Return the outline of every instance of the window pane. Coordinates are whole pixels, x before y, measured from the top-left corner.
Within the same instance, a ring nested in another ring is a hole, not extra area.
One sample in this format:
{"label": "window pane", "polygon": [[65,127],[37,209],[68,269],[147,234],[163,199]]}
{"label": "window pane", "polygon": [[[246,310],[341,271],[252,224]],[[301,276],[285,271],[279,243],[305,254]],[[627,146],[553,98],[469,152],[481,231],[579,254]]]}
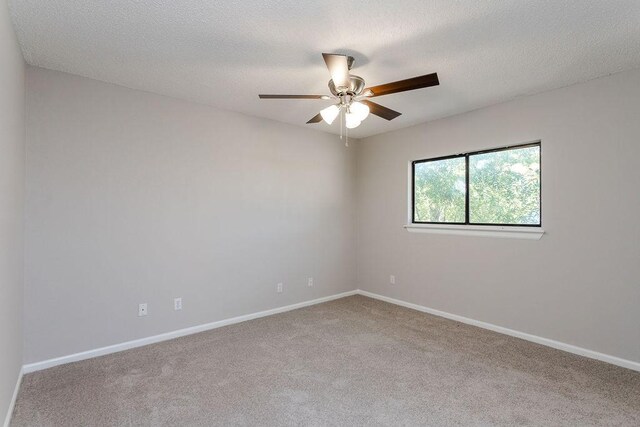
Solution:
{"label": "window pane", "polygon": [[470,195],[469,206],[470,222],[485,224],[534,225],[540,224],[540,146],[519,148],[474,155],[469,156],[469,174]]}
{"label": "window pane", "polygon": [[424,162],[414,164],[415,172],[414,178],[415,188],[414,222],[435,222],[444,223],[449,222],[465,223],[465,194],[466,190],[465,177],[465,157],[460,157]]}

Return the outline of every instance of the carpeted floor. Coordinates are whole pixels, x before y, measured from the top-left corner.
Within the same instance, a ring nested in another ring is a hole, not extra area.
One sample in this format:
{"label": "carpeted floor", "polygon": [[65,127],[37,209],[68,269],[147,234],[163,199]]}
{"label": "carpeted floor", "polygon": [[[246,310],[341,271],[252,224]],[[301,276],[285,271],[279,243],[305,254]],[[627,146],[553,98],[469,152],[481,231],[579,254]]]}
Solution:
{"label": "carpeted floor", "polygon": [[355,296],[107,356],[53,368],[24,376],[11,426],[122,426],[303,425],[323,426],[336,425],[577,425],[640,425],[640,373],[360,296]]}

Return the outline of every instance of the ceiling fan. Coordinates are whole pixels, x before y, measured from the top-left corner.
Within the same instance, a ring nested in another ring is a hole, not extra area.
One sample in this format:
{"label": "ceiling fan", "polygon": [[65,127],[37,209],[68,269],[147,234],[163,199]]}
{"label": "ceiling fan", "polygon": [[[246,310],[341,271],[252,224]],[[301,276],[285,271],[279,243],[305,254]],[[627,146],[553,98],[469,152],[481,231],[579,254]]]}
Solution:
{"label": "ceiling fan", "polygon": [[402,114],[367,99],[374,97],[439,85],[438,74],[434,73],[367,88],[363,78],[349,73],[354,63],[354,58],[346,55],[323,53],[323,57],[331,76],[328,84],[331,95],[270,95],[260,94],[259,99],[319,99],[326,100],[333,99],[338,102],[326,108],[309,120],[307,124],[319,123],[323,120],[330,125],[340,113],[344,114],[345,127],[349,129],[356,128],[371,113],[387,120],[392,120]]}

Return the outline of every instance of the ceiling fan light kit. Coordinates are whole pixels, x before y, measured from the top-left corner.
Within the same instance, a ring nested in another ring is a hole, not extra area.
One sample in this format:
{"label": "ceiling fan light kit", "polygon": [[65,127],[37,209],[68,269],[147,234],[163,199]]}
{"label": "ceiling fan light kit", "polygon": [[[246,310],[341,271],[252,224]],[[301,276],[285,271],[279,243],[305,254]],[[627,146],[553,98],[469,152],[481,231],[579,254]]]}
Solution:
{"label": "ceiling fan light kit", "polygon": [[352,129],[358,127],[361,123],[361,119],[360,121],[356,114],[347,111],[345,114],[345,125],[347,129]]}
{"label": "ceiling fan light kit", "polygon": [[328,124],[331,125],[340,112],[340,109],[338,105],[332,105],[320,111],[320,115],[321,115],[323,120]]}
{"label": "ceiling fan light kit", "polygon": [[325,95],[258,95],[262,99],[333,99],[339,102],[321,110],[319,114],[310,119],[307,123],[311,124],[323,121],[331,125],[339,115],[345,119],[341,121],[348,130],[358,127],[371,113],[387,120],[392,120],[402,114],[371,101],[368,98],[439,85],[439,80],[436,73],[429,74],[408,79],[367,88],[363,77],[349,74],[354,62],[354,58],[346,55],[323,53],[323,58],[331,76],[328,85],[331,96]]}
{"label": "ceiling fan light kit", "polygon": [[350,112],[356,115],[360,121],[364,120],[369,116],[370,110],[368,106],[358,101],[355,102],[352,102],[351,106],[350,104]]}

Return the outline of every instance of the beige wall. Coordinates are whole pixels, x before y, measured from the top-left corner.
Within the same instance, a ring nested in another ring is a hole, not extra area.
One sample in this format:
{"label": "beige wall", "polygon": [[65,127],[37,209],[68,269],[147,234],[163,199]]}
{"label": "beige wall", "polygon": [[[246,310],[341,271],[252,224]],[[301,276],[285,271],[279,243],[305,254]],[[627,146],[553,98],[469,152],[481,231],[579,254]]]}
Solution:
{"label": "beige wall", "polygon": [[23,286],[23,224],[25,120],[24,115],[24,100],[25,96],[24,81],[24,62],[14,34],[6,1],[1,1],[0,6],[0,305],[0,422],[4,421],[14,390],[22,364],[23,337],[22,330]]}
{"label": "beige wall", "polygon": [[[29,67],[27,77],[28,140],[26,298],[25,328],[26,332],[25,364],[355,289],[355,153],[333,135],[207,107],[53,71]],[[149,303],[149,316],[137,318],[139,302]],[[183,311],[173,311],[173,297],[183,297]],[[276,293],[276,283],[284,282],[284,293]],[[307,277],[314,277],[315,287],[307,287]]]}
{"label": "beige wall", "polygon": [[[361,289],[635,361],[640,361],[640,262],[640,196],[640,170],[635,166],[640,154],[640,70],[624,73],[363,140],[355,150],[345,148],[335,136],[159,96],[52,71],[29,68],[27,93],[28,125],[26,329],[25,364],[353,289]],[[538,241],[408,233],[402,228],[407,218],[407,166],[411,160],[531,141],[542,139],[544,237]],[[137,303],[148,302],[150,315],[145,318],[136,317]],[[184,311],[173,312],[173,297],[184,297]],[[285,293],[275,294],[275,283],[285,282]],[[308,289],[305,278],[313,276],[317,286]],[[388,285],[390,274],[396,275],[397,285]]]}
{"label": "beige wall", "polygon": [[[640,151],[640,69],[608,77],[362,140],[358,145],[358,285],[362,289],[440,310],[635,361],[640,361]],[[547,233],[538,241],[410,233],[402,229],[407,217],[408,163],[412,160],[539,140],[542,144],[543,227]],[[389,285],[389,277],[396,275],[397,285]]]}

